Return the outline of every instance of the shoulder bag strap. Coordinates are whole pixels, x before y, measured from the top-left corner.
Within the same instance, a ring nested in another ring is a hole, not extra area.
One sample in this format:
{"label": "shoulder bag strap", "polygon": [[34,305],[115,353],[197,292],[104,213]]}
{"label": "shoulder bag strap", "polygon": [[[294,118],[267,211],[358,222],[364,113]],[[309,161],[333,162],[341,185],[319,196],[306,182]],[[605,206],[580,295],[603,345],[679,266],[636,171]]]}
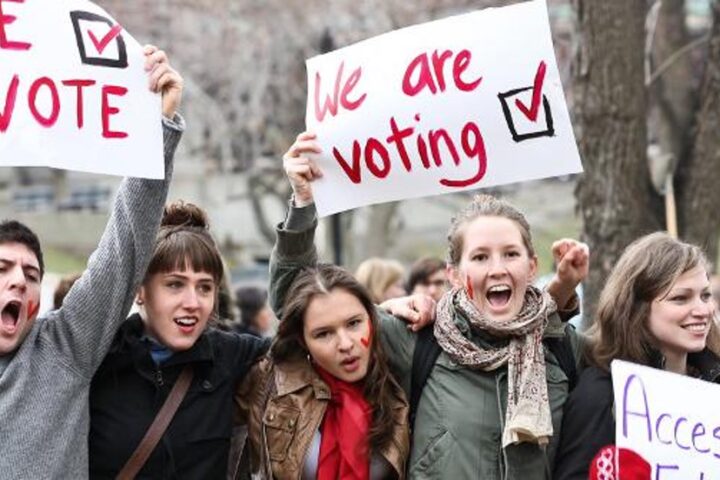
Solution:
{"label": "shoulder bag strap", "polygon": [[179,376],[167,398],[140,443],[117,476],[115,480],[130,480],[134,478],[141,469],[157,445],[170,423],[188,390],[193,378],[193,370],[191,365],[186,365]]}

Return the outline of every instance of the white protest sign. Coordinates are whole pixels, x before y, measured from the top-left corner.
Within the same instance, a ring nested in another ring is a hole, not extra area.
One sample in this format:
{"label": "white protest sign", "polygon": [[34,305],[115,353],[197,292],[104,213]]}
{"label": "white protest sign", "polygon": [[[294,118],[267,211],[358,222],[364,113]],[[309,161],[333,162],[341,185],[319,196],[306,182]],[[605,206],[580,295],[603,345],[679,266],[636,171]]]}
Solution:
{"label": "white protest sign", "polygon": [[325,176],[313,186],[318,213],[322,216],[364,205],[510,183],[578,172],[582,169],[554,56],[545,1],[538,0],[501,8],[493,8],[397,30],[306,61],[308,78],[307,129],[316,133],[323,151],[317,160]]}
{"label": "white protest sign", "polygon": [[148,90],[148,76],[144,69],[144,58],[141,46],[113,19],[101,8],[85,0],[0,0],[0,132],[0,166],[45,166],[90,172],[151,178],[164,178],[162,151],[161,98]]}
{"label": "white protest sign", "polygon": [[720,385],[617,360],[611,364],[615,402],[616,446],[632,449],[647,460],[653,468],[652,480],[720,480],[720,416],[717,409],[720,404]]}

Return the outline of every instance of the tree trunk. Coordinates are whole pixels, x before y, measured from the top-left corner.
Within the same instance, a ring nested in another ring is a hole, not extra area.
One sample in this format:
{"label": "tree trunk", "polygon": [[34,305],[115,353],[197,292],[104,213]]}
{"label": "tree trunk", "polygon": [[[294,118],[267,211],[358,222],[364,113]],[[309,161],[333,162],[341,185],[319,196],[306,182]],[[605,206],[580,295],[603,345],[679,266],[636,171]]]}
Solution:
{"label": "tree trunk", "polygon": [[574,0],[578,19],[579,46],[574,66],[575,120],[585,172],[577,184],[576,195],[583,224],[582,238],[589,244],[593,261],[585,287],[584,304],[584,326],[590,325],[601,289],[610,270],[625,247],[639,235],[661,228],[659,200],[652,190],[646,158],[647,130],[646,124],[647,104],[644,82],[644,36],[645,2],[621,0]]}
{"label": "tree trunk", "polygon": [[689,51],[673,58],[673,54],[678,54],[690,41],[685,22],[684,0],[664,0],[659,15],[657,29],[654,36],[653,71],[657,71],[667,60],[673,62],[651,85],[650,98],[656,114],[656,121],[650,123],[655,125],[651,135],[665,152],[673,155],[676,163],[684,161],[689,151],[690,127],[693,120],[694,107],[696,100],[697,83],[693,78],[692,58]]}
{"label": "tree trunk", "polygon": [[686,163],[681,164],[677,171],[677,182],[679,225],[683,239],[698,244],[706,250],[711,261],[715,262],[718,257],[718,241],[720,234],[720,172],[720,136],[717,129],[720,124],[720,3],[716,0],[712,2],[713,14],[713,25],[711,33],[705,71],[701,89],[693,140],[692,152]]}

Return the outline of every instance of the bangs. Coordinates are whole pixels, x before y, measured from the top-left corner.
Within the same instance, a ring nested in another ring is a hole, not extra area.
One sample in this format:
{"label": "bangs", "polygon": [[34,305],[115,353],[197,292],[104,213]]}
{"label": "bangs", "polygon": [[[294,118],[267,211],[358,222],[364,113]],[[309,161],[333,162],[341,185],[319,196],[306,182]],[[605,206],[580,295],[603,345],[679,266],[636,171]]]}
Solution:
{"label": "bangs", "polygon": [[185,229],[169,233],[158,240],[154,254],[147,271],[147,276],[153,275],[157,273],[167,273],[173,271],[182,271],[190,269],[196,272],[205,272],[211,274],[218,284],[221,282],[224,270],[222,260],[212,239],[206,234],[202,234]]}

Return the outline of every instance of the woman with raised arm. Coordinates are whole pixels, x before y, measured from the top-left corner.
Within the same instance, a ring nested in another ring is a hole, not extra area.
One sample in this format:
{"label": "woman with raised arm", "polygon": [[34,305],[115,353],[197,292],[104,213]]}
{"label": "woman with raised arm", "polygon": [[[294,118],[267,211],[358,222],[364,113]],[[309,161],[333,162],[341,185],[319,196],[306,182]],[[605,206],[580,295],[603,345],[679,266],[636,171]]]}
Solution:
{"label": "woman with raised arm", "polygon": [[[522,214],[503,201],[480,195],[453,220],[449,236],[448,271],[452,286],[438,304],[434,328],[417,335],[391,315],[381,313],[379,332],[395,377],[399,378],[415,409],[412,446],[407,473],[410,478],[550,479],[553,455],[569,385],[569,378],[575,372],[577,343],[574,331],[562,322],[556,312],[556,303],[572,311],[574,287],[587,275],[588,259],[587,246],[566,239],[553,246],[559,272],[548,288],[552,295],[531,286],[537,267],[528,224]],[[310,156],[321,151],[313,133],[302,133],[286,154],[283,161],[293,189],[293,199],[286,221],[278,228],[278,240],[271,259],[271,303],[283,319],[286,307],[293,302],[289,287],[304,267],[316,265],[317,257],[313,241],[316,222],[311,183],[322,174]],[[559,344],[565,348],[550,347]]]}
{"label": "woman with raised arm", "polygon": [[563,427],[554,478],[560,480],[587,480],[592,460],[602,448],[615,443],[614,400],[610,364],[614,358],[690,376],[720,384],[720,347],[715,305],[713,301],[707,259],[698,247],[675,239],[664,233],[655,233],[640,238],[627,247],[613,269],[601,294],[593,326],[589,331],[588,366],[584,371],[566,405]]}

